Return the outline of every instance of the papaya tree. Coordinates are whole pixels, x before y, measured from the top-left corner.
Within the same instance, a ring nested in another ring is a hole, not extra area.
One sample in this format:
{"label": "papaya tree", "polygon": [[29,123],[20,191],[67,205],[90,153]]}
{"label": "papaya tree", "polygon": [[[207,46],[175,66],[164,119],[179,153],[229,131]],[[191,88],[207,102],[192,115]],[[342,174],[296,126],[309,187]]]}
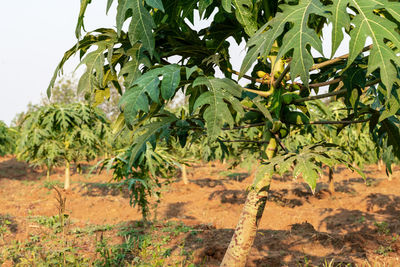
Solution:
{"label": "papaya tree", "polygon": [[107,148],[106,135],[108,132],[108,124],[103,114],[96,109],[87,104],[81,103],[75,103],[71,104],[54,104],[40,107],[25,116],[24,121],[21,126],[21,137],[18,144],[18,158],[25,160],[36,166],[47,166],[47,179],[49,179],[50,172],[53,167],[64,164],[65,168],[65,179],[64,188],[68,189],[70,185],[70,164],[82,160],[90,160],[96,157]]}
{"label": "papaya tree", "polygon": [[[223,260],[220,266],[244,266],[256,234],[257,228],[265,207],[273,174],[292,172],[294,177],[302,176],[314,192],[323,165],[333,166],[341,162],[352,169],[352,163],[345,160],[346,151],[338,145],[327,141],[287,148],[281,140],[290,132],[311,125],[323,125],[339,129],[352,124],[367,124],[370,132],[376,136],[376,144],[381,145],[380,140],[385,140],[396,156],[400,155],[399,108],[399,94],[400,2],[387,0],[287,0],[131,0],[107,1],[106,11],[116,6],[116,29],[100,28],[81,35],[84,23],[84,16],[90,0],[82,0],[76,30],[77,42],[64,56],[57,68],[48,90],[49,96],[53,84],[64,63],[78,52],[86,69],[79,82],[79,90],[93,94],[103,100],[112,86],[122,94],[122,87],[126,88],[119,103],[122,112],[115,127],[126,127],[135,133],[141,133],[140,138],[132,140],[131,148],[125,156],[127,166],[139,167],[148,148],[155,149],[158,143],[167,141],[173,136],[185,143],[189,135],[204,138],[211,147],[220,146],[224,156],[230,151],[225,144],[238,142],[259,144],[258,154],[263,158],[252,185],[248,189],[248,195],[238,224]],[[332,97],[341,98],[346,106],[346,116],[337,120],[310,120],[307,101]],[[182,90],[188,99],[188,114],[172,114],[165,108]],[[245,42],[247,50],[240,69],[232,69],[232,61],[238,52],[229,50],[232,42]],[[330,57],[322,54],[323,30],[326,24],[332,24]],[[344,38],[344,32],[350,36],[348,55],[334,56]],[[257,128],[253,135],[244,135],[242,139],[230,140],[233,131]],[[206,26],[197,20],[195,14],[211,23]],[[241,86],[238,79],[248,80],[248,85]],[[136,184],[131,190],[143,190],[142,185]],[[370,95],[374,101],[366,101],[364,95]],[[319,89],[325,86],[329,87],[327,92]]]}
{"label": "papaya tree", "polygon": [[18,134],[18,132],[16,129],[8,127],[7,126],[3,121],[0,121],[0,156],[3,156],[9,154],[13,154],[15,151],[15,146]]}

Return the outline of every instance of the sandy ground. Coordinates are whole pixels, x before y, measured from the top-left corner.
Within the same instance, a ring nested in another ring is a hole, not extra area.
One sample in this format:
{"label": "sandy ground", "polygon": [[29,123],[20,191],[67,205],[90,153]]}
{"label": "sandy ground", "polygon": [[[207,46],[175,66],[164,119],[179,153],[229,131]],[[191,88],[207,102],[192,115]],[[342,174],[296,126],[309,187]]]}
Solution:
{"label": "sandy ground", "polygon": [[[368,178],[366,182],[356,173],[340,168],[335,171],[334,177],[336,192],[332,194],[328,191],[327,178],[323,177],[318,184],[317,192],[314,196],[302,180],[294,181],[288,176],[275,178],[271,187],[271,192],[247,266],[295,266],[299,265],[319,266],[334,259],[337,263],[362,265],[379,263],[383,266],[400,266],[400,168],[394,168],[393,181],[388,181],[384,171],[378,171],[376,166],[369,166],[364,169]],[[246,197],[246,187],[251,184],[253,174],[241,169],[227,170],[225,166],[219,163],[199,164],[188,168],[189,185],[185,185],[178,179],[163,189],[160,204],[153,203],[151,217],[161,221],[178,221],[201,230],[201,237],[204,242],[198,243],[188,235],[185,245],[194,253],[196,261],[207,266],[218,266],[228,245]],[[31,169],[27,164],[16,161],[13,157],[2,157],[0,161],[0,215],[12,216],[13,220],[12,239],[25,240],[33,230],[26,219],[30,216],[51,216],[58,213],[54,190],[43,187],[46,173]],[[141,219],[140,211],[129,206],[129,196],[126,192],[104,186],[111,178],[111,173],[104,173],[91,176],[72,174],[72,189],[64,193],[67,199],[66,212],[77,225],[97,224],[102,225],[107,224],[112,225]],[[57,170],[51,177],[52,181],[63,181],[63,170]]]}

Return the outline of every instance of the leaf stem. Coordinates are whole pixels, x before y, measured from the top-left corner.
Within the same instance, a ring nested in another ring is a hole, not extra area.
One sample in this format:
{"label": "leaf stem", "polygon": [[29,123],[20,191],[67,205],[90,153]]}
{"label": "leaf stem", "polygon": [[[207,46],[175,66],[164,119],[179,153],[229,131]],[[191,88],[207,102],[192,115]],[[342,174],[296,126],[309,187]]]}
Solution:
{"label": "leaf stem", "polygon": [[291,63],[290,61],[278,78],[273,84],[274,88],[278,88],[279,87],[281,82],[287,73],[289,72]]}
{"label": "leaf stem", "polygon": [[[328,60],[318,64],[313,65],[310,70],[314,70],[322,68],[327,66],[338,62],[349,57],[349,54],[345,54],[345,55]],[[362,52],[365,52],[371,49],[372,49],[372,45],[371,45],[364,47],[362,50]]]}
{"label": "leaf stem", "polygon": [[278,133],[273,133],[271,132],[273,131],[269,130],[272,135],[273,135],[275,139],[281,147],[285,152],[287,155],[289,152],[289,151],[286,147],[282,142],[280,138],[279,137]]}
{"label": "leaf stem", "polygon": [[[249,80],[253,82],[257,82],[263,84],[265,84],[269,82],[271,80],[267,79],[263,79],[265,78],[260,79],[249,76],[244,74],[243,76],[242,74],[242,77]],[[232,73],[238,76],[241,74],[237,71],[233,70],[229,68],[228,67],[227,71]]]}
{"label": "leaf stem", "polygon": [[[329,97],[341,94],[347,92],[347,89],[345,88],[340,90],[339,90],[323,94],[319,95],[306,97],[293,100],[291,103],[291,104],[300,103],[308,101],[320,99]],[[368,87],[375,84],[380,82],[382,80],[379,78],[377,79],[376,79],[366,83],[364,87]],[[338,78],[331,81],[329,82],[332,82],[332,85],[334,80],[341,79],[339,78]],[[339,88],[343,87],[339,85],[338,88]]]}

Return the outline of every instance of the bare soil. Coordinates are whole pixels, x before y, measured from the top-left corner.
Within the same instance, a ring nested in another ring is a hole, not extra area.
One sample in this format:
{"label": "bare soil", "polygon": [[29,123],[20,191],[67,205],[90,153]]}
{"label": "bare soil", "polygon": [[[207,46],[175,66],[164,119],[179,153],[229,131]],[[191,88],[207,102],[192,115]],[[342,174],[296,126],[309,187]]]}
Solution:
{"label": "bare soil", "polygon": [[[400,266],[400,169],[395,166],[392,181],[388,181],[384,170],[379,171],[376,166],[369,166],[364,169],[368,180],[363,180],[360,175],[340,167],[334,173],[336,193],[329,192],[326,175],[319,182],[315,196],[302,180],[292,180],[290,176],[275,177],[271,187],[271,192],[247,266],[321,266],[326,262],[366,266],[377,264],[381,266]],[[157,204],[154,200],[152,206],[151,219],[157,222],[179,222],[198,230],[196,235],[182,233],[172,238],[166,245],[176,250],[176,244],[182,244],[193,256],[192,261],[201,266],[218,266],[229,243],[246,197],[246,188],[251,184],[254,171],[248,172],[242,169],[226,170],[227,166],[220,163],[197,164],[187,168],[190,184],[186,185],[178,179],[162,189],[161,201]],[[45,173],[31,168],[25,163],[19,162],[14,157],[2,157],[0,161],[0,219],[7,217],[10,222],[8,226],[10,231],[0,241],[0,246],[5,246],[14,240],[24,241],[39,231],[29,218],[36,216],[52,216],[58,214],[57,203],[54,190],[44,187]],[[128,225],[141,220],[140,210],[130,207],[129,193],[106,185],[112,177],[111,173],[104,172],[93,176],[72,174],[72,189],[62,193],[66,196],[66,212],[73,223],[71,228],[89,225],[115,225],[123,223]],[[96,257],[95,246],[92,239],[76,241],[83,254]],[[51,181],[63,182],[63,172],[61,168],[51,175]],[[173,252],[170,257],[176,257]]]}

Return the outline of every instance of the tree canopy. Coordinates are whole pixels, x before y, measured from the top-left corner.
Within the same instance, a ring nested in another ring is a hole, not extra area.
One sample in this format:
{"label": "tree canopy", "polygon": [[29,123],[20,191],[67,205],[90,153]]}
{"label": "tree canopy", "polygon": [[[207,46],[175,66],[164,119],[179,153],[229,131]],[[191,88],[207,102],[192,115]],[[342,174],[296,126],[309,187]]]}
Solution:
{"label": "tree canopy", "polygon": [[[144,154],[162,140],[168,141],[172,135],[185,146],[189,135],[207,139],[208,146],[217,145],[228,153],[227,144],[238,140],[230,140],[231,132],[255,127],[260,130],[258,135],[245,135],[243,142],[256,142],[265,161],[249,193],[243,214],[222,265],[231,266],[244,265],[246,260],[241,255],[241,249],[252,247],[237,244],[245,239],[237,238],[246,228],[253,231],[263,209],[272,174],[292,170],[295,176],[302,175],[314,191],[322,163],[330,166],[341,162],[353,167],[340,156],[347,148],[325,141],[288,149],[281,140],[286,134],[300,129],[313,129],[309,125],[333,125],[338,132],[350,124],[366,124],[378,147],[389,147],[396,158],[400,156],[399,110],[400,106],[399,92],[400,2],[387,0],[220,0],[131,0],[107,1],[106,11],[117,5],[116,29],[99,28],[80,36],[84,25],[84,16],[90,0],[82,0],[76,30],[77,44],[67,51],[57,68],[48,91],[49,95],[54,82],[64,63],[77,52],[86,70],[79,80],[78,91],[93,93],[96,99],[105,99],[113,86],[122,96],[119,105],[122,113],[118,119],[117,130],[126,127],[141,136],[132,141],[127,162],[128,166],[139,167]],[[333,120],[311,120],[310,115],[310,100],[335,98],[343,100],[345,112]],[[229,49],[231,40],[246,43],[246,55],[239,70],[233,70],[231,61],[234,56]],[[188,97],[187,112],[170,113],[166,108],[180,90]],[[331,23],[332,59],[322,55],[323,27]],[[343,31],[350,36],[349,54],[333,57],[344,38]],[[212,24],[195,31],[195,13]],[[238,78],[249,80],[246,86],[239,85]],[[322,56],[314,56],[312,49],[316,50]],[[319,89],[328,85],[328,93]]]}

